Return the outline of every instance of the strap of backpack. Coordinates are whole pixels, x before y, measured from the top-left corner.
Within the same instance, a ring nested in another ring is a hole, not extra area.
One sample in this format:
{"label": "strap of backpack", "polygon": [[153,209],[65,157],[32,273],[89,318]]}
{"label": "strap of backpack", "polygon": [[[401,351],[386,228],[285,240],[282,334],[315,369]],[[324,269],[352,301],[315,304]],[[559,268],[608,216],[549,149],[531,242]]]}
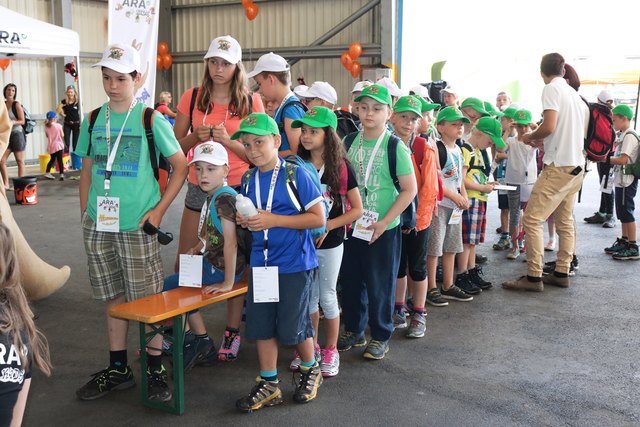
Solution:
{"label": "strap of backpack", "polygon": [[145,107],[143,113],[143,125],[145,130],[145,134],[147,141],[150,160],[155,179],[158,180],[159,178],[159,174],[158,157],[157,157],[153,133],[152,129],[154,110],[148,107]]}
{"label": "strap of backpack", "polygon": [[348,152],[350,148],[353,143],[359,132],[354,132],[352,133],[347,135],[344,139],[344,143],[346,151]]}
{"label": "strap of backpack", "polygon": [[227,194],[231,195],[235,197],[238,193],[229,186],[222,186],[213,194],[209,208],[210,216],[215,227],[221,235],[223,233],[221,221],[218,215],[217,210],[215,207],[215,202],[219,196],[223,194]]}
{"label": "strap of backpack", "polygon": [[446,164],[448,156],[447,149],[444,144],[445,143],[441,140],[437,140],[436,144],[438,149],[438,157],[440,165],[440,169],[444,168]]}
{"label": "strap of backpack", "polygon": [[395,135],[391,135],[388,142],[387,146],[388,156],[388,165],[391,178],[395,187],[398,192],[402,191],[401,190],[399,182],[397,175],[397,147],[400,140]]}
{"label": "strap of backpack", "polygon": [[285,110],[293,106],[298,106],[304,111],[302,112],[306,112],[307,110],[306,106],[303,104],[298,100],[291,100],[284,104],[283,106],[278,113],[279,113],[280,120],[276,120],[280,133],[284,132],[285,128],[284,127],[284,122],[285,118],[284,114]]}
{"label": "strap of backpack", "polygon": [[285,161],[285,167],[286,179],[285,179],[289,193],[294,196],[292,200],[296,209],[301,213],[305,213],[306,211],[305,207],[300,197],[295,181],[295,176],[297,165],[289,161]]}
{"label": "strap of backpack", "polygon": [[421,168],[423,160],[424,160],[424,152],[425,148],[426,140],[422,141],[418,141],[417,145],[415,135],[412,139],[412,143],[411,150],[413,152],[415,160],[416,160],[416,165],[420,168]]}
{"label": "strap of backpack", "polygon": [[92,139],[92,132],[96,121],[102,107],[102,106],[92,110],[89,114],[89,127],[88,125],[89,140],[87,152],[87,156],[91,155]]}
{"label": "strap of backpack", "polygon": [[18,101],[13,101],[11,107],[11,109],[13,113],[17,120],[18,117],[17,108]]}
{"label": "strap of backpack", "polygon": [[193,115],[193,111],[195,107],[199,87],[194,87],[192,93],[189,110],[190,131],[191,132],[193,132],[193,123],[192,119]]}

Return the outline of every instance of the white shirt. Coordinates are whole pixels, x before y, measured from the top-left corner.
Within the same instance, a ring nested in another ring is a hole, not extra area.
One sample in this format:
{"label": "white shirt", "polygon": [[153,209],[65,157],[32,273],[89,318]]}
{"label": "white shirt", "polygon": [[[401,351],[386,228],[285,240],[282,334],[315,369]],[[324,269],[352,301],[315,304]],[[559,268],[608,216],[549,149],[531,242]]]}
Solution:
{"label": "white shirt", "polygon": [[[619,157],[622,153],[626,154],[629,158],[628,164],[632,164],[636,162],[639,152],[639,140],[628,130],[619,135],[616,142],[616,148],[614,157]],[[627,187],[632,184],[635,178],[633,175],[626,175],[623,170],[623,166],[619,165],[615,165],[614,185],[620,188]]]}
{"label": "white shirt", "polygon": [[508,158],[505,177],[505,182],[509,184],[531,184],[535,182],[537,178],[536,150],[535,148],[518,141],[517,136],[508,137],[506,142],[508,146]]}
{"label": "white shirt", "polygon": [[586,121],[589,114],[587,106],[574,89],[570,87],[562,77],[555,77],[549,84],[545,85],[542,94],[542,104],[543,110],[552,110],[557,112],[557,121],[555,130],[544,140],[544,153],[543,162],[548,165],[552,163],[557,167],[570,166],[584,166],[585,160],[583,153]]}

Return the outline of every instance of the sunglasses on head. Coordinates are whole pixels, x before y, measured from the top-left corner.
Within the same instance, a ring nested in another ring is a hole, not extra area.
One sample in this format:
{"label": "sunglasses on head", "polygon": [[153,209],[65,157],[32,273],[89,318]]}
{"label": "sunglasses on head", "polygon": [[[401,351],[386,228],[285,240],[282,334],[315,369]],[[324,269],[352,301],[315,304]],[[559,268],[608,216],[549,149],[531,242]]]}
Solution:
{"label": "sunglasses on head", "polygon": [[143,230],[146,234],[151,235],[157,235],[158,242],[162,245],[167,245],[172,242],[173,238],[172,233],[168,232],[165,233],[158,228],[153,225],[147,220],[143,225]]}

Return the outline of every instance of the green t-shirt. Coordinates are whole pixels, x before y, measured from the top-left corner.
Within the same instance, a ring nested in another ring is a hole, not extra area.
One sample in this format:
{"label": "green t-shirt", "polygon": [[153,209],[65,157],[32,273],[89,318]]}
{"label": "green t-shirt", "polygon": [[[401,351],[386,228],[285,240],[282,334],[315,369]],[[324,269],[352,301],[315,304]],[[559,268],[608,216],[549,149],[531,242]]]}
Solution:
{"label": "green t-shirt", "polygon": [[[384,217],[398,197],[398,192],[393,183],[389,169],[388,154],[388,145],[390,133],[385,130],[385,136],[373,160],[371,172],[367,182],[367,191],[365,195],[365,187],[364,176],[377,140],[367,140],[363,138],[362,147],[363,160],[360,159],[359,150],[361,132],[356,136],[348,152],[348,156],[358,178],[358,186],[362,199],[364,208],[379,213],[379,220]],[[396,173],[398,177],[414,173],[409,148],[400,141],[397,145],[396,158]],[[388,225],[387,230],[391,229],[399,225],[399,215]]]}
{"label": "green t-shirt", "polygon": [[[112,169],[109,196],[120,197],[120,231],[125,232],[138,230],[141,219],[150,210],[156,206],[161,197],[158,183],[155,178],[151,164],[142,117],[144,105],[138,103],[131,112],[122,135]],[[107,160],[106,127],[105,112],[108,104],[104,104],[97,117],[92,131],[91,152],[87,155],[89,145],[88,116],[82,123],[76,154],[82,157],[89,157],[93,159],[92,180],[88,196],[87,213],[95,222],[97,211],[97,196],[104,196],[104,179]],[[161,154],[167,158],[181,150],[168,121],[159,112],[154,112],[152,128],[157,155]],[[113,148],[127,113],[115,113],[110,110],[110,119],[111,147]]]}
{"label": "green t-shirt", "polygon": [[[473,154],[466,146],[462,146],[462,151],[464,162],[464,167],[469,168],[471,163],[471,159],[473,158],[474,169],[468,169],[465,178],[479,184],[487,184],[487,177],[483,171],[484,169],[484,163],[482,154],[479,149],[473,147]],[[467,195],[469,199],[477,199],[483,201],[488,201],[488,195],[489,194],[473,190],[467,189]],[[483,169],[476,169],[475,166],[482,168]]]}

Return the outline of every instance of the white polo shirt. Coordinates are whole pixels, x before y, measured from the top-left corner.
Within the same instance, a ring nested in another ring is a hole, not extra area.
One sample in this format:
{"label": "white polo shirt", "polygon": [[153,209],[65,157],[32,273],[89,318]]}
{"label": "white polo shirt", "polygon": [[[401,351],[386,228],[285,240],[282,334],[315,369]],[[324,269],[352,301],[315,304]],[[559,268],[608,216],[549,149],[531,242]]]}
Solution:
{"label": "white polo shirt", "polygon": [[585,164],[585,158],[583,153],[586,121],[588,117],[588,107],[575,90],[568,85],[563,77],[555,77],[549,84],[545,85],[542,94],[542,104],[543,110],[552,110],[557,112],[557,122],[555,130],[544,141],[544,153],[543,162],[548,165],[552,163],[556,166],[580,166]]}

